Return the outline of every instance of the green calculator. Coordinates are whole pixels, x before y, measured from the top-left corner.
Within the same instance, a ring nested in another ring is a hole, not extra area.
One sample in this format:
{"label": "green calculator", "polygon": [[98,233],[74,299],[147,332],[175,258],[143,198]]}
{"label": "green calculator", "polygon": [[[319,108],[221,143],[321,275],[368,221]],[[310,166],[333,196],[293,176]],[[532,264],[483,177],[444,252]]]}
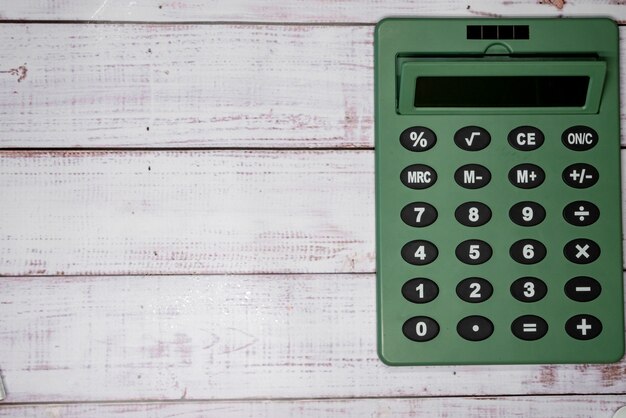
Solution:
{"label": "green calculator", "polygon": [[560,363],[603,363],[619,361],[624,352],[624,329],[620,179],[619,33],[615,22],[603,18],[566,19],[384,19],[375,30],[375,99],[378,349],[381,360],[389,365]]}

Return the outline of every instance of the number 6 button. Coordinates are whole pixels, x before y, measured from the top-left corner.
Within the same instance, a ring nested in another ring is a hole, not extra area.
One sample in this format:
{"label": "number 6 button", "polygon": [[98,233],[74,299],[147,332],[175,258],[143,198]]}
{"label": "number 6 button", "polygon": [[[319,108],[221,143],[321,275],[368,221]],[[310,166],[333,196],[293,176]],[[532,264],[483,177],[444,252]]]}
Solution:
{"label": "number 6 button", "polygon": [[534,264],[543,260],[546,255],[546,248],[541,242],[531,239],[523,239],[514,243],[510,248],[510,256],[519,263],[524,264]]}

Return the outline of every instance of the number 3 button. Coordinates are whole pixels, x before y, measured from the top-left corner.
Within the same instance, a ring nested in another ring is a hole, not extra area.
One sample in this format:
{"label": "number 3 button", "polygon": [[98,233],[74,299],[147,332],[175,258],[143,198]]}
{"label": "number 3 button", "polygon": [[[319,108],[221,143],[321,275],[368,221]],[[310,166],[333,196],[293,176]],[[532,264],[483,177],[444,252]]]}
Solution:
{"label": "number 3 button", "polygon": [[524,302],[535,302],[541,300],[547,293],[547,285],[541,280],[534,277],[523,277],[513,282],[510,288],[510,291],[513,297],[518,300]]}

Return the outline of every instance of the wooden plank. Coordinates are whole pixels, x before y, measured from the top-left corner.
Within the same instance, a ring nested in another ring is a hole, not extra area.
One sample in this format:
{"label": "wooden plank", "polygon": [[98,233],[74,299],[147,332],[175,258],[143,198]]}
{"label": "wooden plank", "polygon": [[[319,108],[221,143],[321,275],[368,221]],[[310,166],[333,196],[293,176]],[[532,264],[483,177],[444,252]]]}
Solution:
{"label": "wooden plank", "polygon": [[524,394],[613,394],[626,392],[626,362],[606,365],[547,365],[447,366],[391,368],[379,361],[376,354],[375,279],[373,274],[331,275],[174,276],[43,277],[0,277],[0,357],[8,402],[35,402],[188,399],[314,398],[503,395]]}
{"label": "wooden plank", "polygon": [[540,418],[584,417],[611,418],[615,411],[626,404],[626,396],[551,396],[529,397],[464,398],[316,400],[275,401],[179,402],[157,403],[83,404],[9,405],[0,409],[0,417],[25,418],[48,417],[81,418],[87,416],[95,417],[126,418],[148,418],[165,417],[198,418],[271,417],[275,418],[286,417],[316,418],[321,417],[394,417],[431,418],[442,417],[495,418],[517,416]]}

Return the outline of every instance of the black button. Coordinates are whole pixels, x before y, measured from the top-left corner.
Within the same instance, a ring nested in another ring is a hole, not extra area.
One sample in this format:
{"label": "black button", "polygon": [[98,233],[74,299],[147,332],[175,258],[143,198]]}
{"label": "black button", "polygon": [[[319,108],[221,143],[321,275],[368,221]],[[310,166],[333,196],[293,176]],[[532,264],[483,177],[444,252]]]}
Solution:
{"label": "black button", "polygon": [[437,322],[430,317],[422,316],[416,316],[406,321],[403,325],[402,330],[405,336],[413,341],[422,342],[428,341],[436,337],[439,332],[439,326]]}
{"label": "black button", "polygon": [[414,278],[405,283],[402,288],[402,295],[408,300],[415,303],[426,303],[435,299],[438,295],[439,289],[436,283],[426,278]]}
{"label": "black button", "polygon": [[477,189],[485,186],[491,181],[491,174],[488,169],[483,166],[476,164],[467,164],[456,170],[454,177],[457,184],[462,187],[469,189]]}
{"label": "black button", "polygon": [[415,227],[424,227],[433,224],[438,216],[437,210],[430,204],[423,202],[413,202],[404,207],[401,212],[401,219],[408,225]]}
{"label": "black button", "polygon": [[466,226],[480,226],[486,224],[491,219],[492,213],[488,206],[479,202],[467,202],[460,205],[455,211],[455,217],[458,222]]}
{"label": "black button", "polygon": [[579,238],[571,241],[566,244],[563,251],[566,258],[570,261],[577,264],[587,264],[596,260],[600,255],[601,251],[599,246],[595,242],[589,239]]}
{"label": "black button", "polygon": [[462,319],[457,325],[457,331],[460,336],[467,340],[474,341],[481,341],[491,336],[494,330],[493,323],[487,318],[480,316],[469,316]]}
{"label": "black button", "polygon": [[547,286],[543,281],[535,277],[524,277],[514,281],[510,287],[510,291],[513,297],[518,300],[524,302],[535,302],[544,298],[547,293]]}
{"label": "black button", "polygon": [[590,187],[596,184],[599,178],[599,174],[595,167],[584,163],[577,163],[569,166],[562,172],[562,178],[565,183],[571,187],[581,189]]}
{"label": "black button", "polygon": [[585,151],[594,147],[597,143],[599,139],[596,131],[589,127],[580,125],[578,126],[570,127],[564,131],[561,138],[564,145],[568,148],[575,151]]}
{"label": "black button", "polygon": [[482,302],[490,298],[493,293],[493,288],[489,281],[478,277],[472,277],[463,280],[457,285],[456,290],[458,297],[467,302],[474,303]]}
{"label": "black button", "polygon": [[467,240],[459,244],[456,248],[455,253],[458,259],[464,263],[474,265],[482,264],[490,259],[492,255],[492,250],[489,244],[483,241],[475,239]]}
{"label": "black button", "polygon": [[566,322],[565,327],[566,332],[572,337],[579,340],[589,340],[598,336],[602,330],[602,324],[599,319],[591,315],[585,314],[577,315],[571,318]]}
{"label": "black button", "polygon": [[517,262],[523,264],[534,264],[539,262],[545,258],[546,254],[546,247],[540,242],[533,239],[523,239],[514,243],[510,248],[510,256]]}
{"label": "black button", "polygon": [[438,250],[436,246],[430,242],[425,240],[415,240],[409,242],[402,247],[401,254],[402,258],[407,262],[414,265],[425,265],[430,263],[436,259],[438,255]]}
{"label": "black button", "polygon": [[544,134],[537,128],[530,126],[522,126],[512,130],[508,135],[508,143],[514,148],[521,151],[529,151],[534,150],[542,146],[544,142]]}
{"label": "black button", "polygon": [[569,223],[575,226],[587,226],[596,222],[600,215],[599,208],[593,203],[586,201],[576,201],[567,205],[563,210],[563,218]]}
{"label": "black button", "polygon": [[467,126],[457,131],[454,136],[454,142],[461,149],[469,151],[476,151],[484,149],[490,144],[491,138],[490,134],[483,128],[475,126]]}
{"label": "black button", "polygon": [[533,164],[524,163],[526,164],[521,164],[514,167],[510,170],[508,176],[509,180],[514,186],[525,189],[531,189],[537,187],[542,184],[545,179],[545,173],[541,168]]}
{"label": "black button", "polygon": [[514,320],[511,325],[511,330],[514,335],[520,339],[530,341],[539,339],[546,335],[548,328],[547,322],[541,317],[533,315],[524,315]]}
{"label": "black button", "polygon": [[565,294],[571,299],[580,302],[587,302],[595,299],[601,294],[601,286],[599,282],[590,277],[583,276],[579,276],[569,280],[564,287]]}
{"label": "black button", "polygon": [[433,185],[437,179],[437,175],[434,169],[424,164],[415,164],[405,168],[401,173],[401,180],[404,185],[412,189],[424,189]]}
{"label": "black button", "polygon": [[431,130],[425,127],[420,126],[416,126],[407,129],[402,132],[400,136],[400,141],[403,147],[410,151],[419,152],[431,149],[436,143],[437,139],[435,133]]}
{"label": "black button", "polygon": [[530,201],[524,201],[513,205],[509,211],[509,218],[516,224],[522,226],[534,226],[539,224],[545,219],[546,213],[544,208],[538,203]]}

